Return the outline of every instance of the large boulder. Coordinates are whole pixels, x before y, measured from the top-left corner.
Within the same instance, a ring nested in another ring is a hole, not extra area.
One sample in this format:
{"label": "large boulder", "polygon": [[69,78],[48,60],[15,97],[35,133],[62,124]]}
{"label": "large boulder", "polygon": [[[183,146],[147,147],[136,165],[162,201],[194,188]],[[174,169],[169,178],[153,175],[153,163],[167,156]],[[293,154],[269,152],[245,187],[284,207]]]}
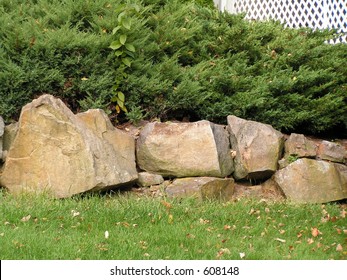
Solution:
{"label": "large boulder", "polygon": [[91,111],[79,116],[74,115],[61,100],[57,99],[50,95],[44,95],[22,108],[18,126],[18,131],[8,152],[0,181],[1,185],[7,187],[11,192],[16,193],[27,191],[46,192],[58,198],[67,197],[87,191],[107,189],[122,185],[137,180],[137,174],[134,153],[134,138],[122,133],[113,127],[102,111]]}
{"label": "large boulder", "polygon": [[347,166],[340,164],[314,160],[312,159],[302,158],[292,163],[285,168],[277,171],[273,178],[282,190],[287,198],[288,199],[295,202],[324,203],[332,201],[335,201],[347,198]]}
{"label": "large boulder", "polygon": [[149,123],[143,128],[137,141],[137,162],[140,168],[145,171],[159,174],[169,177],[190,177],[199,176],[222,177],[230,175],[233,171],[233,162],[230,153],[230,146],[227,132],[224,126],[214,124],[208,121],[199,121],[192,123],[158,123],[160,122]]}
{"label": "large boulder", "polygon": [[193,177],[189,178],[179,178],[174,180],[165,190],[168,197],[175,198],[186,198],[190,197],[200,199],[198,200],[211,199],[215,199],[230,200],[234,192],[234,180],[231,178],[224,178],[202,177]]}
{"label": "large boulder", "polygon": [[253,121],[249,121],[233,116],[228,116],[227,118],[230,135],[231,148],[235,153],[235,157],[234,161],[235,171],[233,175],[235,179],[268,179],[277,170],[278,162],[282,155],[284,139],[283,134],[268,125]]}
{"label": "large boulder", "polygon": [[2,117],[0,115],[0,163],[3,158],[3,137],[5,125]]}

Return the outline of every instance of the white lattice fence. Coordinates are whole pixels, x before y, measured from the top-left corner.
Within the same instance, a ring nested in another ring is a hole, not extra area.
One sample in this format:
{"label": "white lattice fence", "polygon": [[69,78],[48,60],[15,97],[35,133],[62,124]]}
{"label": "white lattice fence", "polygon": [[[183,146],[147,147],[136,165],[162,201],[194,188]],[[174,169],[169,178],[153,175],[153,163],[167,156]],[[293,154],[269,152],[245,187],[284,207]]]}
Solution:
{"label": "white lattice fence", "polygon": [[347,42],[347,0],[214,0],[215,4],[223,11],[225,10],[231,13],[246,13],[246,18],[260,20],[275,19],[280,21],[288,27],[309,27],[315,29],[324,29],[328,28],[333,29],[337,29],[340,36],[334,42]]}

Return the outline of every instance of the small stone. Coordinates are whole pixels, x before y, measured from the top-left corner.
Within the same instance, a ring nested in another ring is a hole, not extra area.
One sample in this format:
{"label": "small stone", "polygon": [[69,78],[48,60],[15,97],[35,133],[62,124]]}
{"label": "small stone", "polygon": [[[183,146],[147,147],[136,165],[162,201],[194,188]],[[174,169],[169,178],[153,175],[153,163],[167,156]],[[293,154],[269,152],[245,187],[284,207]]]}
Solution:
{"label": "small stone", "polygon": [[138,180],[137,182],[140,187],[149,187],[155,185],[159,185],[164,182],[164,178],[160,175],[147,172],[139,172],[138,175]]}

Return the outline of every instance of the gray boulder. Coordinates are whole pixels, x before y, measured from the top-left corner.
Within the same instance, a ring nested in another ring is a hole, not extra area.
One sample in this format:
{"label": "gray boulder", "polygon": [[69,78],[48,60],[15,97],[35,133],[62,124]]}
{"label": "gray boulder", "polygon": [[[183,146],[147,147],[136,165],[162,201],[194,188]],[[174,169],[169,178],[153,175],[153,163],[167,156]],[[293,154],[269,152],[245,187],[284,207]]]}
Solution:
{"label": "gray boulder", "polygon": [[249,121],[233,116],[228,116],[227,118],[230,135],[231,148],[235,151],[234,166],[235,164],[235,171],[233,175],[235,179],[265,179],[270,178],[273,173],[277,170],[278,164],[278,160],[281,159],[284,140],[283,134],[276,130],[269,125],[264,124],[253,121]]}
{"label": "gray boulder", "polygon": [[224,177],[230,175],[233,171],[233,162],[230,153],[230,147],[227,130],[223,126],[214,124],[207,121],[200,121],[192,123],[171,123],[173,122],[161,123],[157,122],[149,123],[142,129],[137,142],[136,152],[138,166],[143,170],[169,177],[190,177],[197,176]]}
{"label": "gray boulder", "polygon": [[338,143],[323,140],[320,144],[318,150],[318,158],[325,160],[331,161],[333,162],[344,163],[346,155],[346,150],[344,146]]}

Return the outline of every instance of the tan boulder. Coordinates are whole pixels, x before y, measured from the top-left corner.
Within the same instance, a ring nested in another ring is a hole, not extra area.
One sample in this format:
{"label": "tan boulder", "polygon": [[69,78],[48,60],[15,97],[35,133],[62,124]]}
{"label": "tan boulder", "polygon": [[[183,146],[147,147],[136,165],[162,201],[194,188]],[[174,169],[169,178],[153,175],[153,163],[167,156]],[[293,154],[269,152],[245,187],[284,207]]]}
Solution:
{"label": "tan boulder", "polygon": [[202,177],[189,177],[187,178],[179,178],[174,180],[165,190],[168,197],[175,198],[188,198],[192,197],[200,200],[209,199],[215,199],[230,200],[234,192],[234,180],[231,178],[224,178]]}
{"label": "tan boulder", "polygon": [[224,177],[230,175],[233,170],[233,165],[232,158],[230,154],[230,146],[227,132],[223,126],[214,124],[207,121],[199,121],[192,123],[158,123],[160,122],[149,123],[142,129],[137,142],[137,162],[140,168],[145,171],[160,174],[164,176],[181,177],[205,176],[218,177]]}
{"label": "tan boulder", "polygon": [[235,171],[233,175],[235,179],[265,179],[270,178],[273,173],[277,170],[278,164],[278,160],[281,159],[284,140],[283,134],[268,125],[253,121],[249,121],[233,116],[228,116],[227,118],[230,137],[231,147],[235,154],[234,163]]}
{"label": "tan boulder", "polygon": [[340,164],[314,160],[312,159],[303,158],[297,160],[289,165],[285,168],[277,171],[273,178],[283,191],[287,199],[296,202],[322,203],[339,200],[347,198],[347,166]]}
{"label": "tan boulder", "polygon": [[317,145],[312,141],[308,139],[302,134],[298,134],[292,133],[286,141],[285,144],[285,157],[287,158],[290,156],[294,156],[298,158],[307,157],[312,158],[316,157],[317,153]]}
{"label": "tan boulder", "polygon": [[[88,116],[76,116],[68,109],[62,101],[50,95],[44,95],[24,106],[20,115],[18,131],[8,153],[0,181],[1,185],[7,187],[11,192],[17,193],[29,191],[40,192],[44,191],[58,198],[67,197],[80,193],[93,190],[99,190],[111,188],[137,180],[136,166],[134,159],[134,141],[126,135],[121,135],[111,125],[104,114],[93,112]],[[128,147],[129,154],[118,148]],[[87,119],[96,122],[91,124]]]}

